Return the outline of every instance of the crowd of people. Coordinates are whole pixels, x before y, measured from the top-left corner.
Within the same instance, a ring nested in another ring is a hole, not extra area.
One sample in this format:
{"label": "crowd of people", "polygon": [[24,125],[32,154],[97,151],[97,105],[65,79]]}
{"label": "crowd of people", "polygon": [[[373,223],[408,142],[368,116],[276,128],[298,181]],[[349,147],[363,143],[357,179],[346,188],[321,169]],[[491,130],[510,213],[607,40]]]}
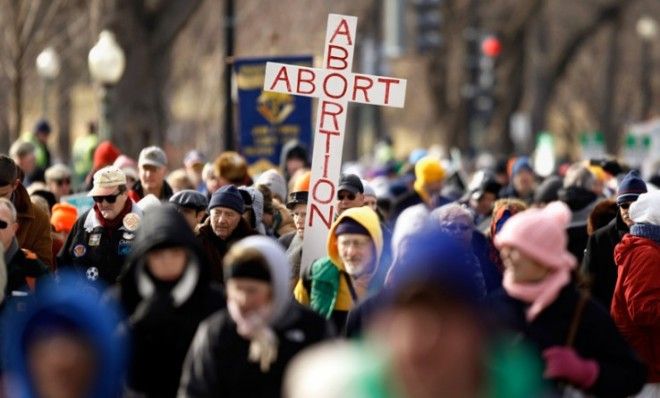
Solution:
{"label": "crowd of people", "polygon": [[[540,177],[527,156],[458,164],[429,149],[414,150],[404,162],[385,149],[368,164],[346,164],[334,197],[336,215],[325,242],[310,242],[325,248],[326,256],[302,264],[311,174],[308,149],[294,140],[284,146],[279,167],[260,171],[250,166],[239,152],[226,151],[209,161],[201,151],[191,150],[177,169],[160,146],[143,147],[135,160],[111,142],[88,138],[76,145],[73,166],[53,162],[47,146],[50,128],[44,120],[0,157],[0,341],[0,379],[6,397],[473,397],[595,396],[600,397],[660,397],[660,174],[645,176],[612,158],[588,159],[560,166],[552,176]],[[81,192],[94,203],[87,210],[67,198]]]}

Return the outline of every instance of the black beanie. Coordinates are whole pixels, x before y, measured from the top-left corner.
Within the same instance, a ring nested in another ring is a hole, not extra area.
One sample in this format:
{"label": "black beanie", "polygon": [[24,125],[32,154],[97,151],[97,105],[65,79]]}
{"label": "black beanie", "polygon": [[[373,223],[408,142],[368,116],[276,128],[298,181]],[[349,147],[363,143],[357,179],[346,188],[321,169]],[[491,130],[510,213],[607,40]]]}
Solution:
{"label": "black beanie", "polygon": [[367,229],[363,225],[351,218],[344,218],[340,222],[335,229],[335,237],[344,234],[357,234],[366,235],[370,237],[372,236]]}
{"label": "black beanie", "polygon": [[210,200],[208,208],[209,212],[214,208],[219,207],[225,207],[234,210],[240,214],[243,214],[245,206],[242,196],[238,190],[234,185],[227,185],[222,187],[213,194]]}
{"label": "black beanie", "polygon": [[254,279],[266,282],[271,282],[271,275],[267,266],[261,261],[252,259],[243,261],[239,260],[225,266],[225,279],[228,280],[232,278],[245,278]]}

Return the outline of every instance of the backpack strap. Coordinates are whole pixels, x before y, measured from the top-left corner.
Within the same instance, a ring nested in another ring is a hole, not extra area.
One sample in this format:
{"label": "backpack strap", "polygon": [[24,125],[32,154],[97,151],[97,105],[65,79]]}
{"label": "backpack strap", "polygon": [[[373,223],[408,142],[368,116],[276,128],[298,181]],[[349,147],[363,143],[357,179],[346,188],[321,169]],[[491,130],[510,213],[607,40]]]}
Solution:
{"label": "backpack strap", "polygon": [[577,332],[586,304],[590,297],[588,290],[580,289],[580,297],[577,303],[573,316],[569,329],[566,342],[566,346],[570,347],[573,346]]}
{"label": "backpack strap", "polygon": [[345,279],[352,299],[353,303],[357,303],[358,301],[358,297],[354,287],[350,276],[345,270],[341,270],[340,273]]}

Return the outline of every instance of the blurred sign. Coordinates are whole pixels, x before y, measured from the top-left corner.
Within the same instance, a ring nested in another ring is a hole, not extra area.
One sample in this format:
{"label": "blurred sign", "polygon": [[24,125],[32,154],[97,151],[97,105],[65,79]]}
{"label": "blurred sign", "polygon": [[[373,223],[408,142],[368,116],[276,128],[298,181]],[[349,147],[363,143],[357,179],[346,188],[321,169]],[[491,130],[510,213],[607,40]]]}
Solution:
{"label": "blurred sign", "polygon": [[82,193],[75,194],[73,195],[63,196],[60,201],[64,203],[70,204],[76,207],[78,216],[79,216],[94,206],[94,202],[92,196],[87,196],[87,191]]}
{"label": "blurred sign", "polygon": [[405,98],[406,80],[402,79],[351,73],[354,52],[357,17],[329,14],[328,20],[322,68],[303,67],[271,62],[267,64],[263,91],[319,98],[317,113],[309,197],[304,239],[302,266],[310,264],[316,259],[326,256],[326,240],[329,229],[335,217],[334,205],[340,172],[348,103],[352,102],[399,107],[403,107]]}
{"label": "blurred sign", "polygon": [[655,172],[655,164],[660,162],[660,117],[647,122],[633,124],[629,126],[625,139],[623,149],[623,155],[626,161],[630,166],[641,168],[643,175],[647,177]]}
{"label": "blurred sign", "polygon": [[591,132],[585,132],[581,133],[579,138],[580,142],[581,152],[582,159],[598,159],[604,157],[606,153],[606,149],[604,136],[602,132],[598,131]]}
{"label": "blurred sign", "polygon": [[283,145],[290,140],[295,139],[311,148],[312,126],[311,116],[312,110],[312,102],[310,98],[293,96],[287,93],[265,92],[263,88],[266,63],[270,61],[281,62],[311,67],[313,63],[313,56],[291,56],[289,57],[278,57],[239,59],[234,63],[235,80],[238,93],[239,111],[240,151],[250,164],[267,162],[275,166],[279,165],[279,157]]}

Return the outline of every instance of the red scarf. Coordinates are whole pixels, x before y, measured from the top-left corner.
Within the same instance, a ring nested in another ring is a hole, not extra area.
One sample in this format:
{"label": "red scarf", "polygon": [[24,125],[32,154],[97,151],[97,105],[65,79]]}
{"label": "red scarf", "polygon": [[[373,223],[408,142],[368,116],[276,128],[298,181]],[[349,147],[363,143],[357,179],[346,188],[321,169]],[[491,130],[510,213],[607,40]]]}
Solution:
{"label": "red scarf", "polygon": [[95,204],[93,208],[96,214],[97,219],[104,229],[108,230],[109,229],[113,230],[117,228],[122,225],[124,216],[131,212],[133,203],[131,199],[127,198],[124,206],[120,213],[112,220],[106,220],[102,215],[98,207],[98,204]]}

